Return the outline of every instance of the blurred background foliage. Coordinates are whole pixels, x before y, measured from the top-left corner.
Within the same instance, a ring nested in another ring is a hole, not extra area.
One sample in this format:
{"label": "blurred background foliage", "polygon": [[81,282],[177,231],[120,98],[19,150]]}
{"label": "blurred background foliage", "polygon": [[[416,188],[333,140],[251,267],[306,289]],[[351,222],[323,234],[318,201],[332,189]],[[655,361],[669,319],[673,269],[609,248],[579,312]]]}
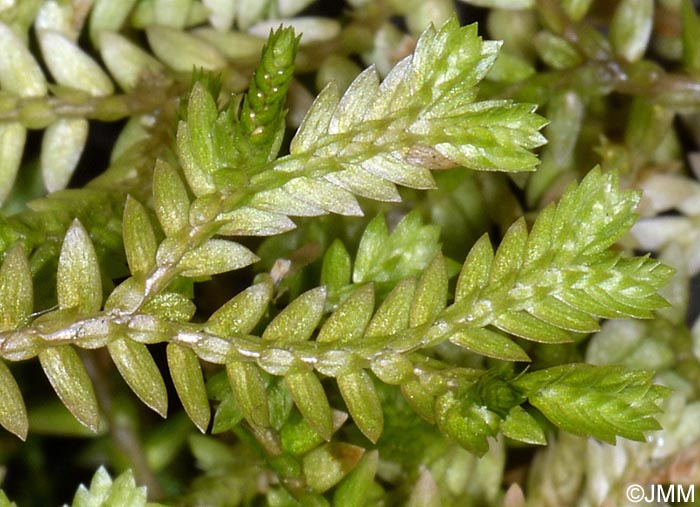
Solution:
{"label": "blurred background foliage", "polygon": [[[414,48],[417,37],[429,22],[439,25],[456,12],[462,24],[477,22],[484,38],[503,40],[501,55],[479,90],[480,99],[509,98],[538,105],[538,112],[549,119],[539,169],[531,174],[477,173],[458,168],[436,174],[438,189],[428,192],[401,189],[403,200],[397,207],[362,200],[366,221],[335,216],[296,221],[300,227],[284,235],[249,242],[263,260],[254,269],[275,274],[281,299],[292,298],[319,283],[322,253],[338,238],[353,252],[370,218],[385,210],[391,228],[411,210],[418,210],[430,237],[438,235],[447,256],[459,261],[483,232],[499,238],[518,216],[532,217],[596,164],[619,172],[624,187],[644,190],[639,221],[618,248],[653,253],[678,271],[663,295],[673,304],[651,321],[606,321],[601,333],[566,347],[539,345],[529,352],[538,366],[558,364],[564,359],[654,369],[659,382],[674,388],[661,417],[663,428],[643,443],[618,440],[617,447],[551,430],[546,448],[531,448],[498,439],[483,458],[476,458],[418,419],[393,388],[381,390],[386,429],[374,452],[343,444],[317,447],[303,458],[309,468],[337,464],[335,480],[370,488],[366,505],[547,507],[625,505],[624,485],[631,482],[700,484],[700,332],[697,277],[700,267],[700,21],[697,2],[686,0],[345,0],[121,0],[0,0],[0,48],[16,58],[0,57],[0,249],[20,239],[26,246],[42,300],[50,308],[56,253],[73,215],[101,234],[92,238],[100,258],[110,258],[110,280],[126,274],[120,235],[121,206],[127,192],[148,202],[154,160],[171,152],[179,97],[188,90],[192,67],[218,72],[224,92],[245,91],[268,31],[284,22],[302,34],[295,77],[289,91],[289,127],[297,127],[317,92],[331,80],[344,89],[365,66],[374,65],[382,76]],[[250,436],[238,427],[216,435],[200,435],[184,414],[173,407],[167,420],[158,419],[127,392],[108,358],[97,354],[87,363],[107,418],[97,435],[86,432],[54,398],[36,363],[12,365],[30,408],[30,433],[26,443],[0,431],[0,485],[18,505],[54,505],[71,501],[78,483],[89,484],[98,466],[105,465],[115,477],[130,468],[137,484],[148,486],[150,498],[176,505],[298,505],[268,471]],[[225,274],[197,287],[198,311],[207,316],[241,286],[241,280]],[[215,374],[208,379],[209,397],[225,406],[226,394]],[[159,364],[165,362],[164,348],[152,348]],[[101,471],[95,487],[110,483]],[[24,61],[19,79],[10,70]],[[132,484],[126,476],[113,484]]]}

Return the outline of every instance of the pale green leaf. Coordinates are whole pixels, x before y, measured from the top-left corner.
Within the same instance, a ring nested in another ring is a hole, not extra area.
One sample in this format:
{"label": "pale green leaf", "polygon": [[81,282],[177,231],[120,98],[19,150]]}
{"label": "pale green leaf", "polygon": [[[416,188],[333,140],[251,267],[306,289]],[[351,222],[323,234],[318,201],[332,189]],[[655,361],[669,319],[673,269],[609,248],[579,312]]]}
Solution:
{"label": "pale green leaf", "polygon": [[27,435],[29,423],[28,424],[27,410],[18,386],[12,374],[4,362],[0,359],[0,391],[2,394],[2,402],[0,405],[0,425],[24,441]]}
{"label": "pale green leaf", "polygon": [[311,427],[326,441],[330,441],[333,432],[332,415],[328,400],[324,389],[315,373],[310,372],[295,373],[285,376],[285,382],[299,410]]}
{"label": "pale green leaf", "polygon": [[322,210],[343,215],[356,216],[362,216],[362,211],[353,195],[347,191],[333,184],[323,180],[301,177],[292,180],[283,187],[283,189],[298,199],[306,202]]}
{"label": "pale green leaf", "polygon": [[266,312],[273,293],[273,285],[269,280],[254,285],[241,292],[213,313],[205,325],[205,329],[220,336],[227,338],[239,334],[246,334],[251,332]]}
{"label": "pale green leaf", "polygon": [[45,62],[53,76],[59,84],[83,91],[95,96],[104,96],[113,93],[114,87],[111,80],[97,63],[75,43],[63,34],[49,30],[39,30],[37,34]]}
{"label": "pale green leaf", "polygon": [[154,208],[162,228],[166,235],[172,235],[183,229],[188,224],[189,208],[190,204],[186,189],[184,184],[173,167],[162,159],[158,159],[154,170],[153,181]]}
{"label": "pale green leaf", "polygon": [[[208,8],[210,12],[209,17],[210,24],[219,32],[227,32],[231,27],[235,18],[236,10],[236,3],[228,0],[202,0],[203,5]],[[258,53],[260,48],[257,48]]]}
{"label": "pale green leaf", "polygon": [[226,65],[226,60],[213,46],[183,31],[170,27],[152,24],[146,27],[146,35],[150,46],[156,56],[173,70],[177,72],[190,73],[194,67],[209,70],[223,69]]}
{"label": "pale green leaf", "polygon": [[352,269],[350,256],[345,246],[340,240],[336,239],[327,249],[323,260],[321,276],[321,284],[327,287],[331,293],[339,290],[351,283],[351,279]]}
{"label": "pale green leaf", "polygon": [[110,355],[121,375],[135,394],[149,407],[165,418],[167,414],[168,401],[167,392],[162,376],[146,345],[124,338],[119,338],[108,343],[108,348]]}
{"label": "pale green leaf", "polygon": [[192,277],[206,276],[231,271],[242,268],[259,260],[250,250],[236,242],[220,239],[211,239],[199,247],[186,253],[179,264],[183,276]]}
{"label": "pale green leaf", "polygon": [[570,69],[582,64],[582,56],[572,44],[564,38],[554,34],[552,32],[543,30],[538,33],[533,40],[534,46],[542,60],[549,66],[555,69],[560,70]]}
{"label": "pale green leaf", "polygon": [[546,343],[563,343],[573,341],[573,338],[567,332],[560,329],[528,314],[511,311],[501,314],[494,322],[495,326],[502,330],[520,337],[531,340]]}
{"label": "pale green leaf", "polygon": [[190,418],[201,432],[206,432],[210,419],[211,412],[200,364],[198,358],[192,350],[170,342],[166,348],[168,365],[174,385],[185,410]]}
{"label": "pale green leaf", "polygon": [[186,179],[192,191],[197,196],[206,195],[216,191],[216,187],[213,181],[213,176],[214,169],[213,165],[206,166],[202,166],[200,159],[208,160],[211,163],[209,156],[206,152],[206,143],[203,147],[195,145],[191,138],[190,128],[187,122],[181,121],[178,126],[176,137],[178,150],[178,156]]}
{"label": "pale green leaf", "polygon": [[528,312],[539,319],[553,325],[566,330],[583,333],[592,333],[598,331],[600,327],[596,318],[565,303],[557,299],[549,297],[533,304],[528,308]]}
{"label": "pale green leaf", "polygon": [[326,295],[326,289],[321,287],[307,291],[289,304],[266,328],[262,336],[263,341],[273,342],[277,345],[291,344],[308,340],[318,324],[323,313]]}
{"label": "pale green leaf", "polygon": [[400,202],[400,196],[394,184],[387,180],[371,173],[353,166],[340,172],[327,174],[325,178],[329,181],[356,194],[370,199],[389,202]]}
{"label": "pale green leaf", "polygon": [[[486,7],[504,9],[511,9],[515,10],[528,9],[534,7],[534,0],[459,0],[463,2],[482,7]],[[423,507],[423,503],[419,505],[412,505],[409,507]]]}
{"label": "pale green leaf", "polygon": [[26,128],[20,122],[9,122],[0,124],[0,203],[4,202],[11,192],[22,160],[27,132]]}
{"label": "pale green leaf", "polygon": [[154,18],[155,23],[165,26],[181,29],[185,27],[192,4],[192,0],[153,0]]}
{"label": "pale green leaf", "polygon": [[33,289],[32,276],[29,263],[22,247],[18,245],[10,249],[7,253],[0,269],[0,330],[5,331],[13,330],[27,322],[33,309]]}
{"label": "pale green leaf", "polygon": [[105,469],[101,466],[93,476],[89,489],[82,484],[76,492],[71,507],[99,507],[106,506],[153,507],[161,507],[160,504],[147,503],[147,491],[145,487],[137,487],[132,472],[128,470],[120,475],[113,481]]}
{"label": "pale green leaf", "polygon": [[455,296],[456,303],[482,289],[488,282],[494,255],[493,249],[490,241],[487,235],[482,235],[469,252],[462,269],[458,278]]}
{"label": "pale green leaf", "polygon": [[351,294],[345,302],[340,305],[326,321],[322,327],[316,339],[317,342],[328,342],[337,341],[341,343],[350,343],[362,337],[365,330],[372,316],[374,308],[374,289],[372,285],[368,284],[358,289]]}
{"label": "pale green leaf", "polygon": [[124,247],[128,263],[132,274],[147,274],[155,265],[157,246],[157,242],[148,213],[144,207],[136,200],[130,196],[127,196],[122,224]]}
{"label": "pale green leaf", "polygon": [[66,233],[58,262],[57,287],[58,302],[61,308],[77,308],[82,314],[90,314],[99,311],[102,301],[102,287],[99,267],[94,247],[86,231],[80,222],[76,219]]}
{"label": "pale green leaf", "polygon": [[497,250],[493,260],[490,272],[490,283],[495,284],[500,282],[504,279],[515,274],[520,268],[524,260],[525,252],[525,248],[528,237],[527,227],[523,218],[521,218],[511,225],[502,240]]}
{"label": "pale green leaf", "polygon": [[435,396],[429,392],[426,386],[415,380],[412,380],[401,385],[401,391],[404,397],[410,406],[417,414],[430,423],[435,423]]}
{"label": "pale green leaf", "polygon": [[79,161],[86,143],[88,134],[88,121],[83,119],[60,119],[49,126],[44,132],[41,151],[41,168],[43,178],[47,191],[52,192],[63,189],[67,186]]}
{"label": "pale green leaf", "polygon": [[47,92],[47,83],[38,63],[27,46],[11,27],[0,21],[0,45],[3,49],[0,53],[0,88],[23,97],[44,96]]}
{"label": "pale green leaf", "polygon": [[122,89],[128,92],[133,91],[138,85],[140,80],[147,74],[163,73],[164,69],[162,64],[155,58],[125,37],[116,32],[110,31],[101,31],[98,37],[98,44],[102,59],[111,74]]}
{"label": "pale green leaf", "polygon": [[366,371],[361,370],[357,372],[339,376],[337,382],[342,396],[353,420],[363,434],[373,443],[377,442],[382,433],[384,420],[382,407],[372,379]]}
{"label": "pale green leaf", "polygon": [[226,364],[226,369],[233,393],[248,422],[253,425],[263,427],[270,427],[270,416],[265,386],[259,370],[255,365],[237,361],[231,361]]}
{"label": "pale green leaf", "polygon": [[244,207],[234,211],[222,213],[218,215],[217,220],[225,222],[217,232],[222,235],[268,236],[280,234],[296,227],[293,221],[283,214],[271,212],[249,207]]}
{"label": "pale green leaf", "polygon": [[408,328],[411,308],[416,288],[416,283],[415,279],[409,278],[399,283],[387,297],[377,311],[366,329],[365,336],[369,338],[372,337],[394,334]]}
{"label": "pale green leaf", "polygon": [[636,61],[642,57],[647,47],[653,27],[654,0],[621,0],[616,9],[610,27],[610,40],[615,51],[629,61]]}
{"label": "pale green leaf", "polygon": [[450,337],[451,342],[475,353],[486,356],[504,360],[515,361],[530,361],[530,358],[524,350],[512,340],[502,334],[486,328],[460,326]]}
{"label": "pale green leaf", "polygon": [[173,292],[163,292],[150,297],[141,307],[142,313],[151,314],[172,321],[180,321],[185,322],[190,320],[194,315],[196,311],[196,307],[192,301],[181,293]]}
{"label": "pale green leaf", "polygon": [[332,442],[318,447],[305,455],[302,462],[303,473],[307,484],[315,491],[321,493],[326,491],[342,480],[349,472],[355,468],[363,455],[365,449],[342,442]]}
{"label": "pale green leaf", "polygon": [[71,345],[63,345],[43,349],[38,355],[42,368],[53,388],[62,402],[78,421],[93,432],[97,432],[99,421],[99,413],[97,401],[90,378],[78,354]]}
{"label": "pale green leaf", "polygon": [[93,44],[99,48],[100,40],[100,34],[104,31],[118,32],[127,17],[138,0],[124,0],[117,2],[110,0],[95,0],[90,13],[89,28],[90,38]]}
{"label": "pale green leaf", "polygon": [[429,470],[422,470],[422,472],[412,491],[406,507],[441,507],[440,494],[438,487],[434,479]]}
{"label": "pale green leaf", "polygon": [[446,305],[448,286],[448,281],[444,258],[439,253],[426,269],[417,286],[410,314],[410,327],[416,327],[428,323],[432,323],[435,319],[444,309]]}

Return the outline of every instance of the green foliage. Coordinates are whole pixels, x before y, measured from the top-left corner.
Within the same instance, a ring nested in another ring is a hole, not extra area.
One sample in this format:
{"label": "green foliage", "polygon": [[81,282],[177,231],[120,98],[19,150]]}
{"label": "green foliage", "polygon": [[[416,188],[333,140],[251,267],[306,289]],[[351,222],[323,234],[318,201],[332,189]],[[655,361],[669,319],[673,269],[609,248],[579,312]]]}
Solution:
{"label": "green foliage", "polygon": [[147,502],[146,488],[136,486],[133,476],[130,472],[125,472],[113,480],[104,468],[99,468],[92,479],[89,489],[82,485],[77,490],[70,507],[85,507],[115,505],[115,506],[156,507],[162,504]]}
{"label": "green foliage", "polygon": [[[649,255],[635,255],[624,245],[645,204],[633,181],[644,165],[663,158],[661,140],[675,117],[668,104],[683,104],[695,84],[678,81],[643,66],[653,33],[654,7],[650,1],[624,1],[609,11],[609,39],[582,22],[592,2],[467,2],[489,8],[489,31],[512,25],[504,44],[482,40],[475,25],[460,27],[448,1],[436,0],[384,6],[405,16],[414,36],[400,52],[396,27],[382,26],[363,56],[376,63],[353,77],[349,60],[374,13],[371,2],[349,2],[357,12],[347,28],[312,17],[264,22],[263,18],[291,17],[310,2],[139,1],[115,3],[99,0],[81,12],[76,4],[30,2],[0,11],[0,87],[0,197],[8,211],[0,219],[0,425],[23,440],[48,425],[38,425],[23,364],[35,357],[64,408],[91,433],[105,432],[88,453],[103,457],[119,474],[115,481],[100,467],[88,488],[79,488],[72,505],[148,505],[145,484],[152,495],[187,504],[295,506],[498,505],[505,498],[500,488],[508,448],[545,445],[572,434],[615,444],[617,437],[645,442],[661,425],[670,391],[639,363],[593,365],[582,360],[602,348],[600,339],[586,340],[607,319],[647,319],[651,327],[677,298],[666,286],[675,270]],[[112,121],[129,117],[105,169],[84,188],[66,190],[89,137],[90,120]],[[634,95],[620,148],[602,134],[604,98],[611,90]],[[697,13],[683,2],[680,61],[689,75],[697,75]],[[342,74],[328,81],[313,102],[297,76],[326,64]],[[184,454],[195,457],[201,472],[188,487],[169,467]],[[33,169],[22,162],[28,129],[44,129],[40,156]],[[141,403],[167,420],[158,426],[136,423]],[[582,141],[600,138],[600,157],[580,156]],[[173,386],[184,412],[171,402],[167,385]],[[676,345],[678,358],[692,355],[688,344]],[[94,51],[82,46],[84,20]],[[28,26],[35,30],[36,49],[26,44]],[[491,476],[494,486],[466,484]],[[126,385],[140,403],[117,392]],[[130,31],[138,32],[151,48],[144,49]],[[390,59],[378,49],[384,44],[395,49]],[[528,40],[519,54],[513,39]],[[31,178],[40,184],[23,196]],[[431,199],[421,191],[438,188]],[[661,379],[674,388],[682,381]]]}

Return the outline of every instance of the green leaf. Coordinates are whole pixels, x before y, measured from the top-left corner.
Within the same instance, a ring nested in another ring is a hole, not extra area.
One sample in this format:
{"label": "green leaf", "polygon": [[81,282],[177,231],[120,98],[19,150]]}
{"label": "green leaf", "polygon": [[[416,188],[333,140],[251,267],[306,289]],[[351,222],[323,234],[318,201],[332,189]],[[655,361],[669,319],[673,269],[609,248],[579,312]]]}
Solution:
{"label": "green leaf", "polygon": [[248,288],[237,295],[213,313],[205,325],[205,329],[220,336],[228,338],[238,334],[247,334],[251,332],[266,312],[270,301],[273,295],[273,284],[267,280]]}
{"label": "green leaf", "polygon": [[53,388],[62,402],[79,422],[90,429],[93,433],[97,431],[99,422],[99,412],[97,402],[89,376],[75,349],[70,344],[43,349],[38,355],[42,368]]}
{"label": "green leaf", "polygon": [[0,57],[0,87],[8,92],[24,97],[43,96],[47,93],[47,83],[40,66],[23,40],[12,28],[3,22],[0,22],[0,47],[4,48]]}
{"label": "green leaf", "polygon": [[300,412],[315,431],[326,441],[330,441],[333,432],[332,417],[330,407],[325,391],[318,378],[314,372],[304,372],[300,373],[296,373],[285,376],[285,381]]}
{"label": "green leaf", "polygon": [[397,284],[381,305],[370,322],[364,335],[368,338],[386,335],[391,335],[403,330],[407,329],[409,325],[410,313],[416,289],[416,281],[412,278],[408,278]]}
{"label": "green leaf", "polygon": [[87,232],[76,218],[66,233],[58,262],[57,287],[58,302],[61,308],[77,308],[80,313],[89,314],[99,311],[102,303],[102,287],[99,267],[95,250]]}
{"label": "green leaf", "polygon": [[323,492],[328,490],[342,480],[349,472],[355,468],[362,457],[364,449],[342,442],[334,442],[320,446],[306,454],[303,459],[303,471],[307,483],[314,491]]}
{"label": "green leaf", "polygon": [[445,307],[446,303],[448,287],[448,279],[444,259],[439,253],[426,269],[418,283],[410,314],[410,323],[411,327],[415,327],[428,323],[432,323]]}
{"label": "green leaf", "polygon": [[343,375],[336,378],[343,399],[355,423],[363,434],[373,443],[377,442],[383,430],[383,413],[381,404],[372,379],[366,371],[361,370],[357,372]]}
{"label": "green leaf", "polygon": [[502,240],[492,262],[490,273],[490,283],[498,283],[505,279],[516,274],[520,269],[524,260],[525,249],[528,237],[525,220],[521,218],[511,225]]}
{"label": "green leaf", "polygon": [[379,454],[377,450],[373,450],[365,453],[360,461],[353,471],[341,482],[335,491],[333,497],[333,507],[364,507],[368,503],[371,488],[374,483],[374,478],[377,472],[379,461]]}
{"label": "green leaf", "polygon": [[93,59],[68,37],[56,31],[50,30],[38,30],[37,35],[44,61],[57,82],[68,87],[83,91],[95,96],[103,96],[113,94],[114,88],[111,79]]}
{"label": "green leaf", "polygon": [[495,436],[499,426],[500,421],[497,415],[484,406],[479,406],[473,401],[469,399],[457,400],[451,391],[437,398],[435,408],[436,419],[439,429],[470,452],[482,457],[489,449],[487,437]]}
{"label": "green leaf", "polygon": [[534,39],[534,46],[540,57],[546,64],[555,69],[560,70],[570,69],[582,64],[582,57],[574,46],[567,40],[548,31],[540,31]]}
{"label": "green leaf", "polygon": [[0,490],[0,507],[17,507],[17,504],[9,500],[4,492],[5,491]]}
{"label": "green leaf", "polygon": [[129,196],[127,196],[124,212],[123,223],[123,236],[124,246],[128,263],[132,274],[147,274],[155,265],[157,246],[156,238],[146,209],[137,201]]}
{"label": "green leaf", "polygon": [[331,293],[336,292],[350,283],[352,271],[350,255],[344,245],[340,240],[336,239],[326,251],[323,260],[321,276],[321,285],[325,285]]}
{"label": "green leaf", "polygon": [[424,419],[431,423],[435,423],[435,396],[429,392],[427,388],[418,381],[412,380],[401,385],[401,391],[404,397],[413,410]]}
{"label": "green leaf", "polygon": [[71,507],[95,507],[111,505],[117,506],[144,507],[157,507],[161,504],[147,503],[147,491],[145,487],[137,487],[131,470],[122,473],[113,481],[105,469],[100,467],[93,476],[89,488],[81,485],[76,492]]}
{"label": "green leaf", "polygon": [[141,310],[144,313],[151,314],[172,321],[179,322],[185,322],[190,320],[194,315],[196,311],[195,305],[189,298],[182,294],[177,292],[163,292],[150,298],[142,305]]}
{"label": "green leaf", "polygon": [[170,342],[166,349],[168,365],[174,385],[185,410],[190,418],[201,432],[206,432],[211,416],[211,412],[200,364],[196,355],[192,350]]}
{"label": "green leaf", "polygon": [[644,371],[629,371],[617,366],[596,366],[584,364],[568,364],[526,374],[514,381],[515,387],[523,390],[531,404],[540,410],[545,416],[562,429],[578,435],[591,436],[613,444],[617,435],[634,440],[645,441],[645,432],[660,429],[660,424],[652,417],[661,411],[658,404],[668,393],[668,388],[652,384],[652,373]]}
{"label": "green leaf", "polygon": [[29,263],[21,245],[16,245],[7,252],[0,271],[0,331],[7,331],[14,330],[28,321],[33,308],[33,283]]}
{"label": "green leaf", "polygon": [[108,343],[109,353],[123,378],[136,395],[149,407],[165,418],[167,414],[168,401],[167,392],[162,376],[146,345],[124,338],[119,338]]}
{"label": "green leaf", "polygon": [[63,189],[67,186],[79,161],[88,137],[88,121],[84,119],[61,119],[50,125],[45,131],[42,139],[41,154],[41,167],[44,183],[47,190],[51,192]]}
{"label": "green leaf", "polygon": [[262,336],[263,341],[272,342],[276,345],[285,345],[308,340],[318,324],[323,313],[326,295],[326,289],[321,287],[307,291],[289,304],[266,328]]}
{"label": "green leaf", "polygon": [[439,234],[439,227],[432,225],[423,225],[418,211],[413,211],[405,216],[396,226],[389,236],[384,217],[380,215],[374,218],[367,227],[361,239],[356,258],[353,280],[355,283],[378,282],[396,282],[409,276],[421,274],[440,251]]}
{"label": "green leaf", "polygon": [[179,268],[183,270],[182,275],[188,277],[201,277],[231,271],[242,268],[259,260],[250,250],[236,242],[220,239],[210,239],[201,246],[185,254],[179,264]]}
{"label": "green leaf", "polygon": [[242,410],[245,417],[251,425],[263,427],[270,427],[270,417],[266,392],[264,383],[259,369],[254,365],[247,363],[236,361],[231,361],[226,364],[226,369],[231,387],[239,406]]}
{"label": "green leaf", "polygon": [[493,262],[494,254],[491,243],[487,235],[482,235],[469,252],[459,276],[455,293],[455,303],[471,295],[485,287],[489,280],[491,267]]}
{"label": "green leaf", "polygon": [[[4,202],[12,190],[18,170],[21,164],[27,135],[27,130],[20,122],[3,122],[0,126],[0,203]],[[0,38],[2,29],[0,25]]]}
{"label": "green leaf", "polygon": [[546,445],[547,441],[544,432],[542,428],[533,416],[532,416],[520,406],[517,406],[512,408],[501,424],[500,429],[504,435],[514,440],[530,444],[539,445]]}
{"label": "green leaf", "polygon": [[175,234],[188,225],[189,207],[190,201],[184,184],[173,167],[162,159],[157,159],[153,176],[153,186],[154,206],[156,214],[163,230],[167,236]]}
{"label": "green leaf", "polygon": [[2,392],[2,402],[0,405],[0,425],[23,440],[25,440],[27,435],[29,423],[28,422],[27,411],[19,388],[12,374],[4,361],[0,360],[0,392]]}
{"label": "green leaf", "polygon": [[280,234],[296,227],[293,221],[283,214],[271,212],[249,207],[244,207],[233,211],[222,213],[218,215],[217,220],[224,222],[218,231],[219,234],[224,235],[269,236]]}
{"label": "green leaf", "polygon": [[326,321],[322,327],[316,339],[317,342],[330,342],[337,341],[341,343],[352,343],[362,337],[374,310],[374,289],[372,285],[368,284],[354,291],[333,313]]}
{"label": "green leaf", "polygon": [[509,312],[501,314],[493,323],[499,329],[523,338],[544,343],[564,343],[573,341],[573,338],[566,332],[558,328],[532,316],[521,312]]}
{"label": "green leaf", "polygon": [[510,361],[530,361],[529,357],[523,349],[510,339],[498,332],[485,328],[481,328],[465,326],[459,326],[455,332],[450,337],[450,341],[459,346],[478,354],[499,359]]}
{"label": "green leaf", "polygon": [[629,61],[635,61],[641,58],[646,50],[651,34],[653,25],[654,5],[653,0],[623,0],[617,5],[610,27],[610,40],[616,53]]}
{"label": "green leaf", "polygon": [[280,431],[280,438],[283,449],[287,452],[298,456],[303,455],[324,442],[324,440],[298,412],[292,412]]}
{"label": "green leaf", "polygon": [[338,173],[352,168],[392,182],[418,188],[428,188],[435,185],[428,169],[442,169],[459,165],[474,169],[518,171],[534,169],[537,159],[529,150],[545,142],[539,131],[545,121],[533,113],[533,107],[505,101],[475,102],[475,85],[484,78],[497,56],[499,44],[491,42],[481,42],[475,25],[460,28],[456,19],[451,18],[438,31],[429,26],[419,38],[414,55],[398,63],[381,84],[374,69],[370,68],[359,75],[340,99],[333,84],[326,87],[309,111],[290,146],[290,155],[279,160],[275,167],[287,172],[310,173],[317,171]]}

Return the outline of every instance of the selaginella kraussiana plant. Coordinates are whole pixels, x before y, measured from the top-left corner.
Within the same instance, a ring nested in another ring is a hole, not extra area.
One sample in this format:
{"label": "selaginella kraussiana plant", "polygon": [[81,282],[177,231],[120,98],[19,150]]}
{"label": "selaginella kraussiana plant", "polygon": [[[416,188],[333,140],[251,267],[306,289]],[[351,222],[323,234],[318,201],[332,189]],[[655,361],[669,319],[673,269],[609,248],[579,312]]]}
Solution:
{"label": "selaginella kraussiana plant", "polygon": [[[227,464],[240,472],[227,491],[235,505],[263,495],[268,505],[380,505],[381,501],[438,506],[440,493],[431,477],[416,464],[408,470],[407,486],[384,490],[377,476],[383,441],[398,441],[398,419],[417,414],[425,443],[447,438],[475,455],[484,455],[500,434],[524,444],[545,444],[545,418],[563,430],[613,443],[617,436],[638,440],[659,427],[654,417],[667,389],[652,384],[652,372],[566,361],[541,369],[525,367],[538,343],[555,347],[599,330],[599,318],[650,317],[667,303],[657,293],[672,271],[650,257],[626,257],[610,247],[634,224],[638,193],[619,189],[617,174],[595,169],[539,214],[529,230],[524,218],[514,222],[495,250],[487,235],[477,241],[461,264],[442,256],[434,229],[411,212],[389,233],[383,215],[370,221],[353,256],[339,239],[325,250],[318,286],[290,295],[286,306],[279,291],[286,264],[282,261],[208,316],[198,316],[193,284],[255,263],[259,257],[232,236],[273,236],[295,228],[290,216],[362,215],[356,196],[393,203],[401,199],[395,184],[422,190],[435,186],[430,170],[532,171],[538,160],[529,150],[542,145],[544,121],[530,105],[504,100],[477,100],[477,86],[498,57],[499,43],[480,40],[474,26],[460,27],[454,18],[437,29],[430,26],[420,37],[413,54],[400,61],[381,82],[372,67],[359,75],[342,96],[332,83],[318,95],[284,154],[286,101],[298,40],[290,28],[271,33],[246,95],[223,96],[215,76],[197,73],[180,106],[173,151],[164,150],[155,163],[148,197],[125,197],[120,233],[129,274],[113,288],[92,238],[106,225],[71,222],[57,254],[55,308],[33,298],[33,254],[22,240],[8,246],[0,274],[0,381],[3,395],[0,424],[24,440],[29,422],[21,392],[6,363],[36,358],[62,402],[80,423],[96,431],[100,422],[99,401],[79,350],[107,350],[126,383],[146,405],[165,417],[168,401],[166,385],[148,346],[165,342],[169,374],[187,415],[201,431],[234,431],[239,449],[254,449],[249,459],[261,466],[253,470],[234,460]],[[121,505],[147,501],[128,474],[112,480],[101,470],[89,490],[78,491],[75,506],[117,498]],[[18,224],[8,223],[4,236],[23,238]],[[43,200],[47,209],[61,209],[60,196]],[[213,424],[209,398],[217,401]],[[199,361],[207,363],[206,380]]]}

